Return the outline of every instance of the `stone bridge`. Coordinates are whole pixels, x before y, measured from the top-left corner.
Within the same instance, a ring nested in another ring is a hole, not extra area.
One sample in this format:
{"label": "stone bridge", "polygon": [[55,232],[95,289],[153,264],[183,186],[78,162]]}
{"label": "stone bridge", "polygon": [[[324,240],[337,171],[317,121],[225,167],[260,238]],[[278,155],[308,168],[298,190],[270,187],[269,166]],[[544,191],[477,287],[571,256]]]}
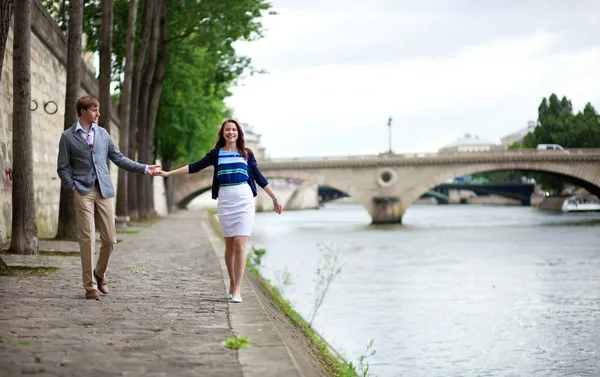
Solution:
{"label": "stone bridge", "polygon": [[[400,222],[407,208],[419,197],[432,188],[460,176],[483,172],[499,170],[517,170],[543,172],[549,172],[569,179],[575,184],[600,197],[600,149],[572,149],[566,152],[520,149],[500,152],[490,152],[420,155],[395,155],[332,157],[265,160],[259,162],[259,166],[265,177],[291,177],[311,180],[337,189],[346,193],[366,208],[370,214],[374,223],[387,223]],[[174,203],[181,208],[185,208],[192,199],[210,189],[213,167],[196,174],[172,177]]]}

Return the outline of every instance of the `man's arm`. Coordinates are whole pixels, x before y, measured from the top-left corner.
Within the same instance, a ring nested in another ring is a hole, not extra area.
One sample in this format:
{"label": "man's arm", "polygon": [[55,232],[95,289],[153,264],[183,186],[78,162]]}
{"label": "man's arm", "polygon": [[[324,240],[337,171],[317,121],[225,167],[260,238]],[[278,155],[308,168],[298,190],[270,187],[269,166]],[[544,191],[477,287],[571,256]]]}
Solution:
{"label": "man's arm", "polygon": [[69,147],[68,142],[65,135],[63,134],[60,139],[59,144],[59,151],[57,161],[57,173],[61,181],[62,185],[66,188],[70,190],[74,190],[75,186],[72,174],[70,163],[70,151]]}
{"label": "man's arm", "polygon": [[111,161],[120,168],[132,172],[137,173],[146,174],[149,166],[148,165],[139,163],[132,160],[123,155],[116,145],[113,142],[111,136],[107,135],[109,141],[108,156]]}

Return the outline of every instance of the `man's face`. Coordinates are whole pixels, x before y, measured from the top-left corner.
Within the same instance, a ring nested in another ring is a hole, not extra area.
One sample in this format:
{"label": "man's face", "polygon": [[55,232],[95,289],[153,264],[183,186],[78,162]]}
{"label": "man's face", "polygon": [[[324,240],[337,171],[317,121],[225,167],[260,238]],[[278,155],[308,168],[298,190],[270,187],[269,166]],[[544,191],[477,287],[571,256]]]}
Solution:
{"label": "man's face", "polygon": [[87,123],[97,123],[98,119],[100,115],[99,108],[99,106],[93,106],[84,111],[83,109],[81,117]]}

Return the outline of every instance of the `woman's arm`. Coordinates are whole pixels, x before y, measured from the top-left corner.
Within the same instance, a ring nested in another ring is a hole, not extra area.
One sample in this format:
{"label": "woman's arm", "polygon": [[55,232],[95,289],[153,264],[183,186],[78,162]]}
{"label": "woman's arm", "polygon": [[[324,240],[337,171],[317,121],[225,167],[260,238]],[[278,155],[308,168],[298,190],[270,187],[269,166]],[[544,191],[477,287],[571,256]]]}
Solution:
{"label": "woman's arm", "polygon": [[269,184],[267,180],[260,171],[258,167],[257,162],[255,158],[253,153],[249,150],[249,157],[250,167],[252,170],[253,175],[255,180],[261,188],[265,189],[268,184]]}
{"label": "woman's arm", "polygon": [[189,165],[186,165],[178,169],[171,171],[160,171],[159,175],[165,177],[176,175],[189,174]]}
{"label": "woman's arm", "polygon": [[281,214],[282,210],[282,206],[277,197],[271,188],[270,185],[266,185],[268,186],[263,187],[264,191],[272,198],[274,207],[274,211],[278,214]]}
{"label": "woman's arm", "polygon": [[274,192],[270,186],[266,178],[262,174],[258,168],[257,162],[252,152],[249,152],[249,157],[251,169],[255,180],[264,191],[270,196],[273,201],[274,209],[277,214],[281,214],[282,210],[282,206],[279,200]]}
{"label": "woman's arm", "polygon": [[204,169],[205,168],[214,164],[214,156],[215,148],[206,154],[202,159],[197,161],[193,163],[172,171],[166,172],[168,171],[162,171],[158,174],[161,176],[166,177],[174,175],[178,175],[196,173]]}

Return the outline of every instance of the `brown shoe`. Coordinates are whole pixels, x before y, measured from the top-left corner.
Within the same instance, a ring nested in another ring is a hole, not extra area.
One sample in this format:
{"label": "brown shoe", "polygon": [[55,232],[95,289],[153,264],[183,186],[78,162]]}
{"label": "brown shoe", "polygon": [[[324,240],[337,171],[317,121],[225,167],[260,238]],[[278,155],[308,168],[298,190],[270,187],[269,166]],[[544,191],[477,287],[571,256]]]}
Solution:
{"label": "brown shoe", "polygon": [[109,291],[108,286],[105,280],[98,277],[94,270],[93,275],[94,273],[94,278],[96,279],[98,290],[104,294],[108,294]]}
{"label": "brown shoe", "polygon": [[91,291],[86,291],[86,299],[92,299],[99,300],[100,296],[96,290],[89,290]]}

